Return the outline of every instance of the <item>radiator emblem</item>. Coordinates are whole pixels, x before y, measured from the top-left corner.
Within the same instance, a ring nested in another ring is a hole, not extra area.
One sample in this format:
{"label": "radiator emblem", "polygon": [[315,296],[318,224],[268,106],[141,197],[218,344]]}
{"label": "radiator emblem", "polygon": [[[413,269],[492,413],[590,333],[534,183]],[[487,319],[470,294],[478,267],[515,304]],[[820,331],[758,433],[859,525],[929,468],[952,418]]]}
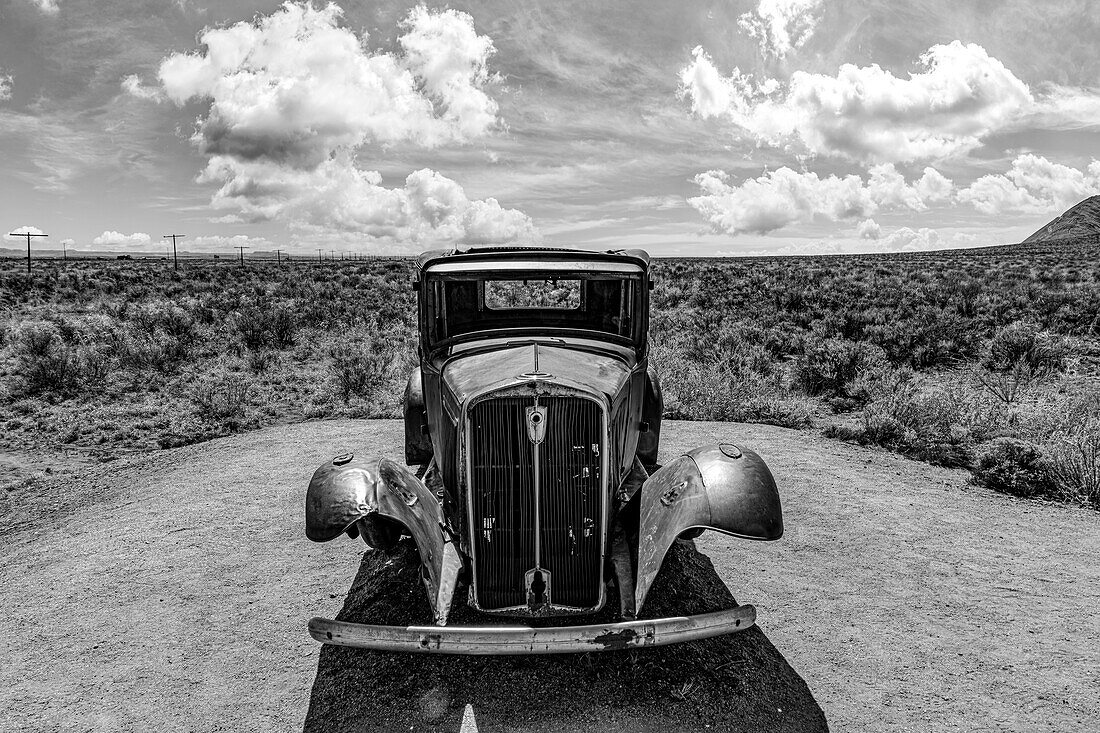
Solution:
{"label": "radiator emblem", "polygon": [[538,405],[526,408],[526,426],[529,439],[533,444],[541,444],[545,436],[546,426],[547,409]]}

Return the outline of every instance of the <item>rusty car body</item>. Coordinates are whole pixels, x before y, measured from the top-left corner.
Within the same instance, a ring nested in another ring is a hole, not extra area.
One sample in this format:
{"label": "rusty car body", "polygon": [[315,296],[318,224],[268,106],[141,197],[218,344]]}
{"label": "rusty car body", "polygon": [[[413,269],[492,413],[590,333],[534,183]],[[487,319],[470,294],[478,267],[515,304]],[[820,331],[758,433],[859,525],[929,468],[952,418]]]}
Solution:
{"label": "rusty car body", "polygon": [[[650,257],[641,250],[601,252],[531,248],[485,248],[424,253],[417,259],[419,362],[404,393],[405,465],[386,457],[339,455],[316,470],[306,493],[306,534],[316,542],[357,535],[373,548],[389,551],[403,535],[415,540],[433,620],[426,626],[391,627],[312,619],[309,632],[321,642],[379,649],[476,654],[550,653],[664,644],[736,631],[754,624],[753,606],[687,617],[639,620],[647,595],[673,541],[710,529],[749,540],[776,540],[783,534],[782,511],[775,483],[764,461],[749,448],[725,442],[701,446],[657,467],[663,403],[659,379],[648,359]],[[609,597],[609,587],[617,588],[620,622],[532,628],[526,625],[447,626],[450,609],[461,599],[483,614],[508,617],[585,616],[601,610]]]}

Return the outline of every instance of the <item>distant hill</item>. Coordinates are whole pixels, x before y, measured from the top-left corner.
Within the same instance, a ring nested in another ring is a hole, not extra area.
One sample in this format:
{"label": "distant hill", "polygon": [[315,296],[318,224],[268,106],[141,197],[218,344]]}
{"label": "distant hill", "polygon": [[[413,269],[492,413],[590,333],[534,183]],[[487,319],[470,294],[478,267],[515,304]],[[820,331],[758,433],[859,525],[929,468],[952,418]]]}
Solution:
{"label": "distant hill", "polygon": [[1057,240],[1091,238],[1100,238],[1100,195],[1090,197],[1072,207],[1027,238],[1024,243],[1047,242]]}

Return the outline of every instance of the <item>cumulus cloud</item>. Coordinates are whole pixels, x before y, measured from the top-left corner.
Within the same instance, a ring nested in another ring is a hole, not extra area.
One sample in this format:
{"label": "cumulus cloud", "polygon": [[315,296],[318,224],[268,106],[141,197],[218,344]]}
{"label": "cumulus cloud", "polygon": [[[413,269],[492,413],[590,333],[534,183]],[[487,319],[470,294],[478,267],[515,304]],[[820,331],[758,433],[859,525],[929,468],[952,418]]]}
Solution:
{"label": "cumulus cloud", "polygon": [[858,223],[855,231],[860,239],[876,240],[881,238],[882,234],[882,227],[873,219],[868,218]]}
{"label": "cumulus cloud", "polygon": [[867,180],[856,175],[819,177],[815,172],[800,172],[784,167],[738,184],[731,183],[727,173],[720,171],[710,171],[697,175],[693,181],[702,188],[702,195],[688,199],[688,204],[699,211],[714,231],[735,235],[743,233],[767,233],[798,222],[806,223],[819,218],[835,221],[869,216],[883,209],[926,210],[929,203],[949,199],[954,185],[935,169],[926,168],[919,179],[908,183],[891,163],[871,167]]}
{"label": "cumulus cloud", "polygon": [[242,159],[269,158],[303,166],[318,165],[337,147],[409,141],[426,146],[471,139],[487,132],[496,124],[497,105],[482,88],[488,78],[486,63],[493,50],[491,39],[476,34],[470,16],[454,10],[435,12],[416,7],[402,24],[406,32],[398,40],[406,55],[370,52],[354,32],[338,25],[343,12],[334,3],[319,9],[307,4],[286,3],[276,12],[253,23],[241,22],[225,28],[206,29],[200,36],[204,51],[169,56],[160,65],[159,78],[168,97],[179,105],[196,97],[210,101],[209,112],[199,125],[195,140],[209,155],[233,155]]}
{"label": "cumulus cloud", "polygon": [[151,236],[142,232],[135,232],[131,234],[125,234],[111,230],[106,230],[100,235],[93,239],[92,244],[98,246],[104,246],[141,247],[148,246],[151,242]]}
{"label": "cumulus cloud", "polygon": [[1100,100],[1095,91],[1052,88],[1038,99],[1028,86],[981,46],[956,42],[933,46],[919,58],[919,70],[901,78],[875,64],[866,67],[844,64],[835,76],[795,71],[785,84],[773,79],[756,80],[735,68],[729,78],[722,75],[702,48],[695,48],[693,61],[680,72],[681,94],[689,100],[693,112],[704,118],[723,117],[745,131],[759,143],[779,146],[799,144],[812,153],[833,154],[868,162],[899,162],[950,157],[976,148],[989,134],[1038,120],[1049,126],[1081,122]]}
{"label": "cumulus cloud", "polygon": [[11,234],[26,234],[41,235],[45,233],[42,230],[34,226],[26,225],[18,228],[12,231]]}
{"label": "cumulus cloud", "polygon": [[756,9],[739,17],[738,24],[747,34],[758,40],[763,55],[780,58],[803,45],[813,33],[818,20],[817,12],[824,0],[759,0]]}
{"label": "cumulus cloud", "polygon": [[1052,162],[1043,157],[1030,154],[1017,156],[1007,173],[983,176],[958,193],[958,200],[972,205],[981,213],[993,215],[1009,212],[1028,213],[1048,213],[1059,212],[1090,196],[1100,194],[1100,161],[1094,159],[1084,171]]}
{"label": "cumulus cloud", "polygon": [[[288,2],[269,16],[201,33],[202,51],[166,57],[158,72],[163,94],[179,105],[197,97],[209,103],[209,111],[199,120],[193,141],[210,159],[199,180],[219,186],[211,202],[226,213],[222,221],[280,220],[303,232],[353,233],[413,241],[509,241],[534,234],[529,218],[492,200],[471,201],[456,182],[430,170],[415,171],[400,188],[386,188],[378,171],[360,169],[356,159],[369,148],[404,143],[427,147],[467,142],[500,128],[497,103],[485,92],[492,79],[486,63],[494,51],[491,39],[476,33],[471,16],[455,10],[430,11],[421,6],[412,9],[401,24],[400,53],[373,53],[354,32],[340,25],[342,12],[334,3],[322,8]],[[127,89],[140,95],[140,82],[135,80]]]}
{"label": "cumulus cloud", "polygon": [[384,187],[379,172],[359,170],[345,155],[339,155],[310,170],[274,165],[266,161],[243,161],[223,156],[212,159],[201,180],[222,184],[214,198],[215,207],[237,212],[247,221],[285,220],[297,223],[297,228],[304,231],[332,230],[411,242],[454,241],[473,243],[495,243],[532,239],[536,237],[530,218],[518,211],[502,208],[495,199],[470,200],[458,183],[427,168],[411,173],[400,188]]}
{"label": "cumulus cloud", "polygon": [[901,227],[878,239],[878,247],[885,251],[918,251],[942,248],[946,246],[938,231],[923,227],[915,230],[908,227]]}

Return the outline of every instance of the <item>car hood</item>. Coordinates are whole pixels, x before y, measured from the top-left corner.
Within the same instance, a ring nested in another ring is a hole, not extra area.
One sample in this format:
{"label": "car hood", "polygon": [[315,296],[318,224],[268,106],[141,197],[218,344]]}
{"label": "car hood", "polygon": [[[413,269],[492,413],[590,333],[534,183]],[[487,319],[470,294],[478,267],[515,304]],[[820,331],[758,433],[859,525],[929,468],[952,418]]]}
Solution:
{"label": "car hood", "polygon": [[531,380],[523,376],[536,371],[541,372],[540,381],[554,383],[604,395],[609,401],[629,378],[633,363],[632,354],[627,350],[594,342],[575,343],[526,341],[520,344],[513,342],[483,347],[455,354],[443,364],[442,377],[445,386],[462,406],[484,393]]}

